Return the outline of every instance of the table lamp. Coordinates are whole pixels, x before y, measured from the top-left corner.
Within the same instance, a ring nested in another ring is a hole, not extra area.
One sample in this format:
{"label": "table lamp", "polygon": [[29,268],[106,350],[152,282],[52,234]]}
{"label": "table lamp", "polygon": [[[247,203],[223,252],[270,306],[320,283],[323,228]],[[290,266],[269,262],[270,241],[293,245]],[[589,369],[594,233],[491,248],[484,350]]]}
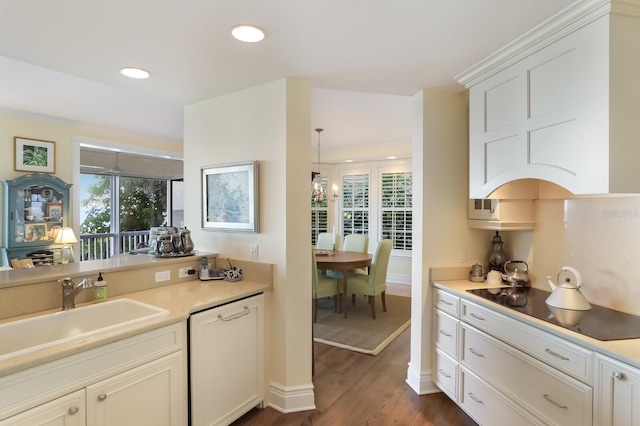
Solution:
{"label": "table lamp", "polygon": [[55,238],[54,243],[59,244],[63,244],[61,255],[61,263],[66,264],[73,258],[71,248],[69,244],[77,243],[78,241],[76,237],[72,228],[61,228],[58,232]]}

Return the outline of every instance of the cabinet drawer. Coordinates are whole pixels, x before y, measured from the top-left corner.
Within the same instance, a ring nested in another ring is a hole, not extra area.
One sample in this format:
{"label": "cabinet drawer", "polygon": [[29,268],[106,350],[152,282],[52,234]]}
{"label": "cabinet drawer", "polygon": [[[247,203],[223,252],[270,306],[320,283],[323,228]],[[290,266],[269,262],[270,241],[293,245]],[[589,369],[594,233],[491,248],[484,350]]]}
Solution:
{"label": "cabinet drawer", "polygon": [[453,359],[437,348],[435,352],[434,375],[434,383],[455,402],[457,402],[458,367],[458,363]]}
{"label": "cabinet drawer", "polygon": [[510,346],[467,325],[462,325],[463,344],[461,352],[461,363],[520,404],[526,406],[539,416],[552,424],[573,425],[590,425],[592,420],[592,388],[558,371]]}
{"label": "cabinet drawer", "polygon": [[456,318],[459,318],[460,310],[460,298],[447,292],[437,288],[435,288],[434,299],[434,305],[436,308],[448,313]]}
{"label": "cabinet drawer", "polygon": [[458,359],[458,334],[459,320],[456,319],[436,309],[434,317],[434,341],[437,347],[438,347],[453,358]]}
{"label": "cabinet drawer", "polygon": [[534,357],[587,384],[593,384],[593,352],[543,331],[471,302],[464,300],[462,304],[462,319],[466,322],[521,350]]}
{"label": "cabinet drawer", "polygon": [[468,370],[461,367],[460,372],[462,379],[459,403],[462,408],[481,425],[541,425],[543,423],[524,411],[514,406],[511,402],[490,386]]}

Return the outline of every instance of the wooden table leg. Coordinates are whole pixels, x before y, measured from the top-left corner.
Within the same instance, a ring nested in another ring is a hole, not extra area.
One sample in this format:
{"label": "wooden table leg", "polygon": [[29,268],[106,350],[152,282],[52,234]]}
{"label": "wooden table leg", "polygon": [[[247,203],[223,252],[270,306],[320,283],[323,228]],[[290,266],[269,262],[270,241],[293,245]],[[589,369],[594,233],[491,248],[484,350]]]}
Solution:
{"label": "wooden table leg", "polygon": [[344,318],[347,318],[348,296],[347,293],[348,286],[347,283],[348,271],[345,269],[343,269],[343,300]]}

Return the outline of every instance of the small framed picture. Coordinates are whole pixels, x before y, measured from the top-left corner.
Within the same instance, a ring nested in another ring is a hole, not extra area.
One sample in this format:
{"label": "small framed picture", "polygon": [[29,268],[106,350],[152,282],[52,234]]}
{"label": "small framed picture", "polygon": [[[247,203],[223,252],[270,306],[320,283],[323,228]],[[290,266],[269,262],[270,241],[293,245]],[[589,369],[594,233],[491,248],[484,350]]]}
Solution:
{"label": "small framed picture", "polygon": [[48,173],[55,173],[55,142],[50,141],[38,140],[20,137],[14,137],[15,154],[14,163],[14,170],[19,171],[41,172]]}
{"label": "small framed picture", "polygon": [[230,232],[259,232],[259,211],[258,162],[251,162],[202,167],[202,228]]}
{"label": "small framed picture", "polygon": [[46,223],[36,223],[32,224],[24,224],[24,241],[27,242],[43,240],[48,240],[47,227]]}
{"label": "small framed picture", "polygon": [[62,220],[62,203],[48,203],[46,206],[46,215],[49,219],[47,220],[52,221],[58,221]]}

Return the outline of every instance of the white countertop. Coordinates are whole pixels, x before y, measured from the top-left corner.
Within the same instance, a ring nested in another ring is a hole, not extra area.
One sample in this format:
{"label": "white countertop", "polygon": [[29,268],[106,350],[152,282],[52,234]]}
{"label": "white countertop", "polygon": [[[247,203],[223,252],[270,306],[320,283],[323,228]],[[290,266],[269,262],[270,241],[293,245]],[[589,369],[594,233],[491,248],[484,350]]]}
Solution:
{"label": "white countertop", "polygon": [[496,287],[505,287],[503,286],[491,286],[486,283],[477,283],[466,280],[453,280],[449,281],[437,281],[433,283],[435,287],[450,291],[458,296],[522,322],[560,337],[584,347],[590,349],[631,365],[640,369],[640,339],[633,339],[606,341],[597,340],[519,312],[492,302],[468,292],[466,290]]}
{"label": "white countertop", "polygon": [[[128,294],[111,299],[126,298],[138,301],[166,309],[168,314],[139,323],[92,335],[83,339],[60,344],[24,355],[0,361],[0,377],[7,375],[116,341],[171,324],[183,321],[192,313],[263,292],[271,289],[273,285],[249,281],[230,282],[214,280],[208,281],[193,280],[186,282]],[[60,310],[55,310],[6,319],[0,322],[4,323]],[[78,305],[78,309],[84,305]]]}

